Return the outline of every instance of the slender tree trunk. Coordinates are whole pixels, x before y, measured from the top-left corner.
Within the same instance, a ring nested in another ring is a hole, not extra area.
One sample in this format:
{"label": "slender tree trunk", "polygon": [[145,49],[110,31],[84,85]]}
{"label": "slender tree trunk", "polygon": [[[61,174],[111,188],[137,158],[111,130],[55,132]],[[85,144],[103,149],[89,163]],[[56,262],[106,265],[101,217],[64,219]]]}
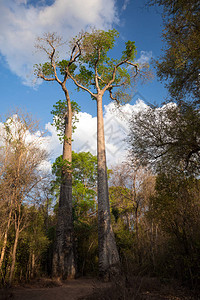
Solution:
{"label": "slender tree trunk", "polygon": [[15,240],[12,253],[12,261],[10,273],[9,280],[9,286],[11,286],[13,278],[15,266],[16,258],[16,252],[19,238],[20,228],[20,220],[17,220],[17,223],[15,236]]}
{"label": "slender tree trunk", "polygon": [[34,278],[35,276],[35,254],[33,250],[33,253],[31,255],[31,278]]}
{"label": "slender tree trunk", "polygon": [[139,222],[138,217],[138,205],[136,202],[135,215],[135,229],[136,233],[137,245],[139,242],[139,237],[138,226]]}
{"label": "slender tree trunk", "polygon": [[118,273],[119,269],[119,257],[111,224],[110,208],[109,199],[107,173],[105,146],[104,127],[103,117],[102,98],[101,94],[97,99],[97,147],[98,169],[98,236],[99,258],[99,275],[107,279],[114,273]]}
{"label": "slender tree trunk", "polygon": [[[53,277],[65,279],[74,278],[76,274],[76,265],[74,251],[73,223],[72,214],[72,180],[71,165],[67,167],[63,167],[62,174],[61,182],[59,203],[58,214],[58,219],[57,223],[55,244],[53,258],[52,269],[52,273]],[[68,103],[68,111],[66,115],[65,122],[65,135],[63,145],[63,160],[67,160],[71,164],[72,158],[72,115],[71,104],[68,93],[69,92],[65,91],[66,98]]]}
{"label": "slender tree trunk", "polygon": [[11,208],[9,213],[8,220],[8,221],[6,229],[4,236],[3,244],[1,252],[0,263],[0,269],[1,269],[4,258],[6,247],[7,243],[8,233],[10,226],[11,220],[12,210]]}

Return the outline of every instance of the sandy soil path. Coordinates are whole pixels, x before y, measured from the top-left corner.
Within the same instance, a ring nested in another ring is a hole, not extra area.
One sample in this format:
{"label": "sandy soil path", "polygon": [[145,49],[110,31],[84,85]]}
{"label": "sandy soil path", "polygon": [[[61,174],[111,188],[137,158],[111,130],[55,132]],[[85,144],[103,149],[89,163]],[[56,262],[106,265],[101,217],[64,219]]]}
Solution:
{"label": "sandy soil path", "polygon": [[83,278],[79,278],[81,279],[71,280],[64,282],[59,286],[49,287],[37,287],[36,285],[28,287],[20,287],[12,289],[7,295],[0,295],[0,300],[5,300],[9,299],[18,300],[77,300],[81,297],[86,296],[92,294],[94,287],[107,287],[109,283],[104,283],[99,281],[95,279]]}

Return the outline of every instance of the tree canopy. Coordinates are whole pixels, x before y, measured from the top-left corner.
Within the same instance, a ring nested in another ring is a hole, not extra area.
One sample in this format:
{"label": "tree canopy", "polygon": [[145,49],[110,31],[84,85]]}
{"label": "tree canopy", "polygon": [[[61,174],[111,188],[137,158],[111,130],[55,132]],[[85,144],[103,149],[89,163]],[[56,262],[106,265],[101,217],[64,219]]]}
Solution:
{"label": "tree canopy", "polygon": [[80,54],[76,56],[74,62],[78,61],[78,69],[73,74],[67,66],[67,61],[63,61],[62,64],[66,66],[65,72],[72,78],[77,86],[90,93],[90,94],[94,99],[101,89],[102,95],[106,91],[108,91],[112,100],[124,103],[131,99],[130,88],[134,86],[136,78],[149,77],[150,72],[145,72],[147,65],[140,65],[136,63],[135,64],[136,50],[135,42],[131,41],[127,41],[125,44],[125,48],[120,59],[112,58],[112,50],[116,44],[116,40],[119,36],[119,33],[114,29],[106,31],[94,29],[90,32],[87,32],[80,34],[71,41],[72,52],[76,53],[79,51]]}
{"label": "tree canopy", "polygon": [[142,164],[151,165],[157,173],[161,170],[165,172],[171,172],[174,170],[184,171],[190,174],[194,174],[198,175],[200,171],[200,160],[199,156],[200,152],[200,116],[199,111],[193,104],[185,104],[180,107],[172,103],[170,103],[160,108],[152,108],[150,107],[145,110],[133,115],[130,124],[130,132],[128,138],[130,146],[131,154],[138,159]]}
{"label": "tree canopy", "polygon": [[150,3],[159,5],[164,7],[164,11],[163,15],[164,19],[164,28],[163,37],[165,44],[163,51],[163,54],[156,63],[157,73],[161,80],[165,82],[169,90],[171,96],[173,100],[181,100],[191,98],[199,103],[200,99],[200,31],[200,5],[199,1],[193,0],[189,1],[185,0],[152,0]]}

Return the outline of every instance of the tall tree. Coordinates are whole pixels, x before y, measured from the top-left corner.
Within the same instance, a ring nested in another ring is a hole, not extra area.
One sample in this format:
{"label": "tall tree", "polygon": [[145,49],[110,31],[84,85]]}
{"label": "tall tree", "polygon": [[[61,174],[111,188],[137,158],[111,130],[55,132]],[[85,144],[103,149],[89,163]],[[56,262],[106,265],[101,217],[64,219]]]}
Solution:
{"label": "tall tree", "polygon": [[[103,111],[102,102],[105,92],[108,91],[111,99],[118,103],[122,100],[127,100],[129,99],[127,90],[131,85],[139,73],[138,64],[134,63],[135,56],[136,52],[135,43],[131,41],[128,41],[122,56],[120,60],[109,58],[108,53],[114,46],[118,34],[116,30],[103,31],[94,29],[90,33],[86,31],[77,47],[77,38],[72,39],[72,49],[81,49],[81,54],[78,58],[79,66],[79,71],[77,75],[73,75],[67,67],[65,70],[66,74],[72,79],[78,88],[88,92],[91,97],[96,100],[97,106],[97,147],[98,169],[98,215],[99,255],[99,274],[107,278],[110,274],[112,269],[114,270],[119,263],[119,257],[111,224],[108,187],[104,132]],[[115,93],[112,92],[116,89]]]}
{"label": "tall tree", "polygon": [[164,21],[164,26],[163,37],[165,44],[162,55],[156,64],[157,68],[157,73],[161,80],[167,80],[167,86],[171,95],[173,100],[183,100],[184,97],[188,98],[190,97],[200,103],[200,62],[200,3],[196,0],[149,0],[150,4],[157,4],[164,7],[163,17]]}
{"label": "tall tree", "polygon": [[57,48],[63,45],[62,39],[54,33],[47,33],[42,37],[37,39],[36,48],[46,53],[48,58],[47,62],[43,64],[39,64],[35,65],[35,73],[37,77],[49,82],[55,82],[60,85],[61,88],[65,95],[67,106],[65,106],[66,110],[63,115],[62,124],[64,130],[63,147],[63,161],[69,163],[67,167],[63,165],[62,174],[62,182],[60,188],[60,194],[57,227],[56,232],[55,249],[53,259],[52,275],[55,277],[70,278],[74,278],[76,273],[76,267],[74,250],[73,239],[72,201],[72,180],[71,167],[70,167],[72,160],[72,126],[73,111],[68,89],[67,90],[66,84],[69,77],[66,71],[63,75],[63,70],[67,66],[73,74],[75,68],[72,62],[79,56],[79,52],[72,52],[70,59],[63,62],[59,62]]}

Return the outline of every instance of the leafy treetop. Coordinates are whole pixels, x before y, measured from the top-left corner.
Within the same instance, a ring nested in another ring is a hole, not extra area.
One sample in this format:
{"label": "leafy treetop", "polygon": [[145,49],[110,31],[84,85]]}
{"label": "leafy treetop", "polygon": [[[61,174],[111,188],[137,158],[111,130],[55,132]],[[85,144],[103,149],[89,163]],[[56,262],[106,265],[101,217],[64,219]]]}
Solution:
{"label": "leafy treetop", "polygon": [[[125,102],[131,98],[128,92],[132,84],[141,72],[138,64],[134,62],[136,54],[136,49],[134,41],[129,41],[125,43],[125,49],[122,53],[121,59],[115,59],[111,57],[109,51],[113,49],[119,34],[115,29],[106,31],[94,29],[90,32],[85,32],[79,42],[78,46],[74,46],[76,43],[78,37],[75,37],[71,42],[71,48],[78,47],[80,52],[77,60],[78,64],[78,68],[73,75],[67,67],[65,71],[70,76],[78,87],[88,92],[95,100],[100,93],[103,97],[104,92],[108,90],[110,94],[110,98],[118,102]],[[113,93],[114,88],[116,90],[114,94]]]}

